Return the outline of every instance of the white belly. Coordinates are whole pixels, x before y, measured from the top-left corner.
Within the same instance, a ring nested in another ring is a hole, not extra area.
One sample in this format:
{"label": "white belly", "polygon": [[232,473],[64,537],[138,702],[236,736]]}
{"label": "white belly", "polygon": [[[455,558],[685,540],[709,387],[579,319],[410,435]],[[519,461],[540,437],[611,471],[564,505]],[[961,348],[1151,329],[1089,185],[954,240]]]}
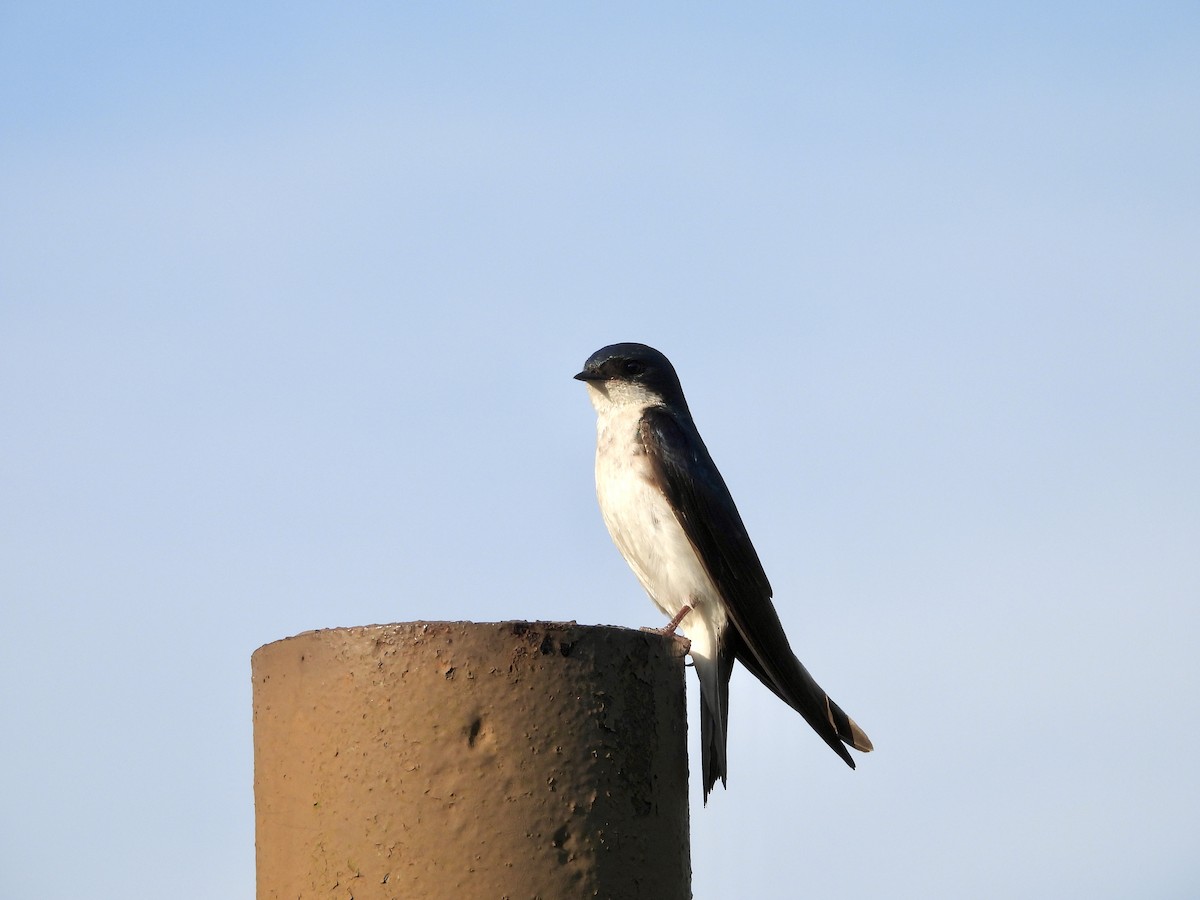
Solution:
{"label": "white belly", "polygon": [[680,630],[693,642],[692,655],[709,657],[715,647],[717,633],[725,627],[726,615],[719,594],[663,494],[653,482],[650,463],[636,435],[640,410],[613,410],[599,420],[596,462],[596,485],[600,509],[610,535],[648,594],[665,615],[672,618],[686,604],[696,610],[681,621]]}

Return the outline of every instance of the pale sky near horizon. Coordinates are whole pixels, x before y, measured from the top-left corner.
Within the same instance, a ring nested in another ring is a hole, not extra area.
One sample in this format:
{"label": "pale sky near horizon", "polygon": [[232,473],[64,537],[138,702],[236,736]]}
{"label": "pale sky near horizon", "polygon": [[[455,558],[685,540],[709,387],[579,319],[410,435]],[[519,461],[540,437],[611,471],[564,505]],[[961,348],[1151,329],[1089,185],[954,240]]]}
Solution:
{"label": "pale sky near horizon", "polygon": [[1191,898],[1200,893],[1200,779],[1192,760],[1200,727],[1200,8],[1192,3],[735,5],[6,3],[0,10],[0,692],[5,738],[0,744],[0,897],[246,899],[255,892],[249,658],[258,645],[311,628],[424,619],[549,619],[637,626],[660,623],[603,529],[592,490],[593,413],[573,372],[602,344],[644,340],[674,360],[699,426],[741,509],[797,654],[877,744],[853,773],[745,672],[732,683],[729,786],[702,808],[693,776],[693,890],[696,898]]}

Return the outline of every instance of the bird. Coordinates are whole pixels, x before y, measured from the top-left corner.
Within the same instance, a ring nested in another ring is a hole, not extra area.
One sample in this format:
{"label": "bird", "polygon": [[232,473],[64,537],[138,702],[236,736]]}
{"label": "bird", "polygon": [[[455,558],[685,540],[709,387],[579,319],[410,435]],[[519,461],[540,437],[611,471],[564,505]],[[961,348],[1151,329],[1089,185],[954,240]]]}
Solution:
{"label": "bird", "polygon": [[595,476],[597,500],[609,534],[653,602],[670,621],[659,632],[672,635],[678,629],[690,642],[690,653],[700,686],[703,795],[705,806],[718,779],[727,790],[727,741],[729,684],[735,662],[740,663],[789,706],[853,769],[856,764],[846,745],[866,753],[874,748],[864,731],[832,700],[793,653],[772,600],[772,589],[736,506],[695,425],[675,369],[665,355],[646,344],[627,342],[608,345],[592,354],[574,378],[583,382],[597,417]]}

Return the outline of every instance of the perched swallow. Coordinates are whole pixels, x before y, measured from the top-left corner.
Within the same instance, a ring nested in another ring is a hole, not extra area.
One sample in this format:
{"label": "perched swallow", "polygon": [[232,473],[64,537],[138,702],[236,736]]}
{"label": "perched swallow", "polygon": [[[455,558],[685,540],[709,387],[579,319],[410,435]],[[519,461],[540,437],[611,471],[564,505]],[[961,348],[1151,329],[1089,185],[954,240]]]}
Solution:
{"label": "perched swallow", "polygon": [[575,378],[584,382],[597,415],[596,486],[600,510],[613,540],[655,604],[670,620],[666,634],[678,627],[691,642],[691,654],[700,683],[702,758],[705,803],[717,780],[727,784],[728,685],[736,659],[797,712],[852,769],[856,764],[844,744],[863,752],[873,750],[870,739],[828,696],[793,653],[772,602],[772,589],[731,496],[694,423],[673,365],[663,354],[641,343],[618,343],[596,351]]}

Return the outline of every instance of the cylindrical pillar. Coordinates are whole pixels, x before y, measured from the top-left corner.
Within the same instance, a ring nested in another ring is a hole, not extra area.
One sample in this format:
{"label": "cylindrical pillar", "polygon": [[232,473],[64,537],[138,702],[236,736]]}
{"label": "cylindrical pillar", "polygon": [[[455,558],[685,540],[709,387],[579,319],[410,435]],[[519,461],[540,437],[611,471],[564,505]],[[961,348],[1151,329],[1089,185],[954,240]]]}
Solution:
{"label": "cylindrical pillar", "polygon": [[312,631],[261,647],[252,656],[258,900],[329,898],[425,900],[604,898],[671,900],[691,897],[682,640],[628,629],[560,623],[417,623]]}

